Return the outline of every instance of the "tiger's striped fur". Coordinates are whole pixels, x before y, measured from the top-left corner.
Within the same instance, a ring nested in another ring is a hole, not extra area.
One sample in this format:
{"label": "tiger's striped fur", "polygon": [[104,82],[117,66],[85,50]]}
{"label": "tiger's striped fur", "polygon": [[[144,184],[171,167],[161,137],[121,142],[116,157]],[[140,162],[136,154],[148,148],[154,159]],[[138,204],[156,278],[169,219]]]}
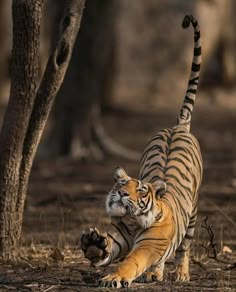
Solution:
{"label": "tiger's striped fur", "polygon": [[197,214],[198,193],[202,177],[202,160],[199,145],[195,137],[189,132],[191,119],[199,78],[201,58],[200,32],[197,20],[191,15],[186,15],[183,21],[183,27],[187,28],[191,22],[194,29],[194,52],[191,73],[185,98],[178,119],[177,125],[171,128],[165,129],[154,135],[144,150],[141,160],[139,179],[135,179],[128,176],[124,169],[120,168],[115,169],[114,177],[116,184],[107,196],[106,205],[107,212],[111,217],[110,229],[107,234],[100,234],[97,229],[91,229],[89,233],[82,235],[82,247],[86,256],[97,266],[107,265],[116,260],[124,258],[115,273],[110,274],[102,279],[102,285],[116,287],[128,287],[132,281],[153,266],[154,271],[144,274],[147,281],[155,279],[162,280],[165,260],[174,252],[176,261],[176,278],[180,281],[189,281],[189,249],[194,230]]}

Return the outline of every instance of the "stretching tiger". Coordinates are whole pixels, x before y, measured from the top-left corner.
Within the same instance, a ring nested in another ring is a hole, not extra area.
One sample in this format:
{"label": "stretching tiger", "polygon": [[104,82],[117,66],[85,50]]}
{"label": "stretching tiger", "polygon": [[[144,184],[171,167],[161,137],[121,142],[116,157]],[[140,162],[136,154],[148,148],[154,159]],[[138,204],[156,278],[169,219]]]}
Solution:
{"label": "stretching tiger", "polygon": [[86,257],[96,266],[105,266],[116,260],[124,259],[119,265],[116,271],[99,280],[101,285],[119,288],[130,286],[131,282],[142,274],[145,281],[163,280],[164,262],[175,252],[176,281],[189,281],[189,254],[190,244],[193,237],[197,213],[197,205],[199,188],[201,183],[203,167],[199,145],[196,139],[190,132],[190,123],[198,85],[201,59],[200,32],[197,20],[191,15],[186,15],[182,24],[185,29],[192,23],[194,30],[194,52],[191,73],[185,98],[179,116],[177,125],[171,128],[165,129],[154,135],[144,150],[141,160],[139,180],[129,177],[125,170],[119,167],[114,172],[115,185],[108,195],[106,201],[106,209],[111,218],[110,230],[105,234],[100,233],[96,228],[91,228],[88,232],[83,234],[81,240],[81,247]]}

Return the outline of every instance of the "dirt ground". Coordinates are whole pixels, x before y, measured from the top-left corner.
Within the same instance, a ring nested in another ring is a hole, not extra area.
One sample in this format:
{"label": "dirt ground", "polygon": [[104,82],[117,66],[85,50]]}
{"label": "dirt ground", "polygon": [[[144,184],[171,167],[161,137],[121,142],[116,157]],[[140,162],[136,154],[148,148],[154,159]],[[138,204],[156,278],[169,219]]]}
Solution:
{"label": "dirt ground", "polygon": [[[105,162],[83,161],[78,161],[67,159],[35,160],[30,182],[25,212],[22,241],[20,251],[20,260],[15,264],[0,266],[0,291],[108,291],[109,288],[97,288],[97,279],[115,267],[113,266],[103,269],[94,269],[84,258],[79,248],[79,242],[82,231],[92,226],[105,230],[109,220],[105,212],[105,197],[113,183],[112,173],[115,167],[119,165],[127,169],[129,175],[138,176],[138,162],[131,162],[115,158],[108,158]],[[198,223],[192,248],[191,273],[191,282],[182,284],[171,281],[173,265],[171,259],[167,264],[164,282],[147,284],[139,282],[133,283],[129,291],[236,291],[236,142],[236,114],[230,109],[221,109],[215,106],[203,109],[196,106],[192,126],[192,131],[199,140],[202,150],[204,162],[204,177],[200,194]],[[109,133],[116,141],[137,150],[142,151],[149,137],[161,128],[171,126],[175,123],[178,109],[173,109],[173,113],[163,109],[152,113],[115,112],[105,117],[105,124]],[[206,231],[202,226],[207,215],[214,232],[214,243],[216,243],[220,261],[208,258],[206,253],[208,241],[209,237]]]}

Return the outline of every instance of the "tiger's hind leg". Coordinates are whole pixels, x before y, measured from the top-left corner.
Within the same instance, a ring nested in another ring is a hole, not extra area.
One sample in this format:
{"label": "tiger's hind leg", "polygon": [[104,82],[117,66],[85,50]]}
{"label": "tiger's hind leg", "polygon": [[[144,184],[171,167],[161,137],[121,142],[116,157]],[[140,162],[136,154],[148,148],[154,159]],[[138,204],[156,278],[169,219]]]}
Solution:
{"label": "tiger's hind leg", "polygon": [[190,246],[193,238],[196,220],[197,218],[197,210],[196,207],[191,218],[185,236],[176,251],[175,258],[175,264],[176,270],[175,268],[176,277],[176,281],[182,282],[186,282],[190,280],[189,266],[189,262]]}
{"label": "tiger's hind leg", "polygon": [[163,262],[151,268],[151,270],[144,273],[142,277],[142,281],[145,283],[158,281],[162,281],[163,280],[163,276],[164,270],[165,262]]}

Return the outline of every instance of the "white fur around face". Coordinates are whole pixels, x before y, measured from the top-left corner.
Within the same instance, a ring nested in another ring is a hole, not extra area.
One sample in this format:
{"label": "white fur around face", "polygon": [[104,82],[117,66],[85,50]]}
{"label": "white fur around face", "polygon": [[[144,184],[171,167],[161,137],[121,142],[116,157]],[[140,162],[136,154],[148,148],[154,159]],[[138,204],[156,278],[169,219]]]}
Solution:
{"label": "white fur around face", "polygon": [[[116,216],[121,217],[126,215],[127,211],[124,205],[122,204],[120,196],[117,192],[113,192],[109,193],[106,199],[106,210],[108,215],[111,216]],[[112,205],[111,203],[112,201]]]}
{"label": "white fur around face", "polygon": [[142,215],[137,217],[137,220],[141,227],[146,228],[148,228],[156,221],[157,213],[155,210],[150,210],[146,213],[148,214]]}

